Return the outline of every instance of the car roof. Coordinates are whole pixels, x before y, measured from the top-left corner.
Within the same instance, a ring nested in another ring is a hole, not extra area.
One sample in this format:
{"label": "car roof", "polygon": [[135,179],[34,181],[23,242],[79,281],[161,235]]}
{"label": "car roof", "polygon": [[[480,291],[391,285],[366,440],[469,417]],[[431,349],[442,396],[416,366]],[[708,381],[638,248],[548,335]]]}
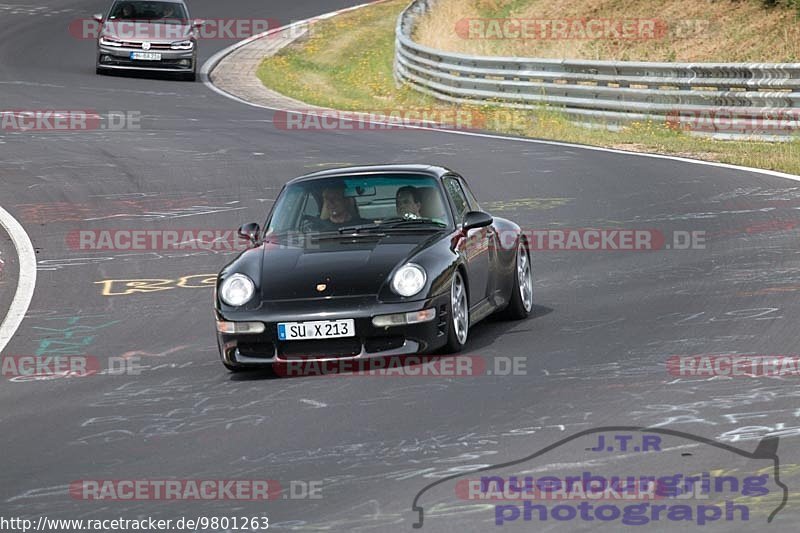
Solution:
{"label": "car roof", "polygon": [[[186,4],[185,0],[141,0],[144,1],[156,1],[166,3],[170,3],[181,4],[185,6],[186,6]],[[129,2],[134,2],[137,0],[115,0],[111,3],[113,4]]]}
{"label": "car roof", "polygon": [[344,167],[324,170],[301,176],[293,179],[288,182],[290,184],[303,181],[335,177],[343,177],[357,175],[405,174],[417,174],[429,176],[439,179],[446,174],[456,174],[446,167],[430,165],[416,164],[391,164],[389,165],[373,165]]}

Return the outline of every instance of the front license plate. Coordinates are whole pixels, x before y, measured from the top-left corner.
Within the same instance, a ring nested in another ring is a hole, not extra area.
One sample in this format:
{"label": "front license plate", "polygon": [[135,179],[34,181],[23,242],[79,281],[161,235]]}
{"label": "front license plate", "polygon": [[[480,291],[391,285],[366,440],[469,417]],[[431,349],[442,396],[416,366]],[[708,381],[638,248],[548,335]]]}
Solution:
{"label": "front license plate", "polygon": [[161,61],[161,54],[152,52],[130,52],[130,60],[140,60],[157,61]]}
{"label": "front license plate", "polygon": [[297,340],[320,339],[351,337],[355,336],[354,319],[345,319],[343,320],[278,323],[278,336],[280,340]]}

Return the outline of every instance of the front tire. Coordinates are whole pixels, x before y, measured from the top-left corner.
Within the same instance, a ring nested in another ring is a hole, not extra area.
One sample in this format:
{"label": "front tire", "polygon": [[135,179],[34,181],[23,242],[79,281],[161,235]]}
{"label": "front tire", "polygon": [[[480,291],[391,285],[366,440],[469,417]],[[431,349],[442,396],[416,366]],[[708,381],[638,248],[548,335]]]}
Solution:
{"label": "front tire", "polygon": [[226,369],[232,373],[235,373],[243,371],[243,368],[238,366],[231,365],[224,361],[222,363]]}
{"label": "front tire", "polygon": [[513,320],[520,320],[528,317],[533,307],[533,292],[532,269],[529,250],[524,241],[520,240],[518,247],[516,256],[515,279],[512,288],[512,292],[509,305],[504,312],[504,317]]}
{"label": "front tire", "polygon": [[445,353],[455,353],[461,351],[466,344],[469,332],[469,304],[466,284],[459,270],[456,271],[451,282],[449,316],[449,325],[448,329],[447,342],[444,348]]}

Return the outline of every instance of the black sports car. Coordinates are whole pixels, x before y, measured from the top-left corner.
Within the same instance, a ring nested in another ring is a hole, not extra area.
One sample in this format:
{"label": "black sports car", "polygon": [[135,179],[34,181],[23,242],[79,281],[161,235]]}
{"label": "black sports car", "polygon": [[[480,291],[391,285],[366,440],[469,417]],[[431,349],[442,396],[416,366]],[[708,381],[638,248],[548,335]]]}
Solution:
{"label": "black sports car", "polygon": [[230,371],[301,359],[323,361],[357,359],[432,352],[440,348],[453,353],[465,347],[470,326],[497,310],[516,320],[527,317],[534,303],[529,245],[518,224],[483,213],[462,176],[446,168],[420,165],[395,165],[341,168],[319,172],[294,179],[285,185],[274,205],[263,230],[256,222],[242,226],[238,232],[253,244],[220,272],[214,296],[218,341],[223,363]]}

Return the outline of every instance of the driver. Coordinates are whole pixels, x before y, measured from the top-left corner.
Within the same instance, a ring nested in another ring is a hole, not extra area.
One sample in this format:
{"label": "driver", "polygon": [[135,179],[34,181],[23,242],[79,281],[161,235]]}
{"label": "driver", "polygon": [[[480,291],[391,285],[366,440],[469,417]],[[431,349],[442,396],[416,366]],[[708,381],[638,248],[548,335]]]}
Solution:
{"label": "driver", "polygon": [[311,227],[306,226],[306,230],[335,230],[343,226],[359,225],[372,223],[371,221],[361,218],[357,209],[354,198],[345,196],[345,184],[342,182],[335,182],[325,186],[322,191],[322,205],[319,218]]}
{"label": "driver", "polygon": [[120,5],[116,11],[116,17],[113,18],[125,20],[130,20],[134,18],[134,10],[132,5],[128,3],[125,3]]}

